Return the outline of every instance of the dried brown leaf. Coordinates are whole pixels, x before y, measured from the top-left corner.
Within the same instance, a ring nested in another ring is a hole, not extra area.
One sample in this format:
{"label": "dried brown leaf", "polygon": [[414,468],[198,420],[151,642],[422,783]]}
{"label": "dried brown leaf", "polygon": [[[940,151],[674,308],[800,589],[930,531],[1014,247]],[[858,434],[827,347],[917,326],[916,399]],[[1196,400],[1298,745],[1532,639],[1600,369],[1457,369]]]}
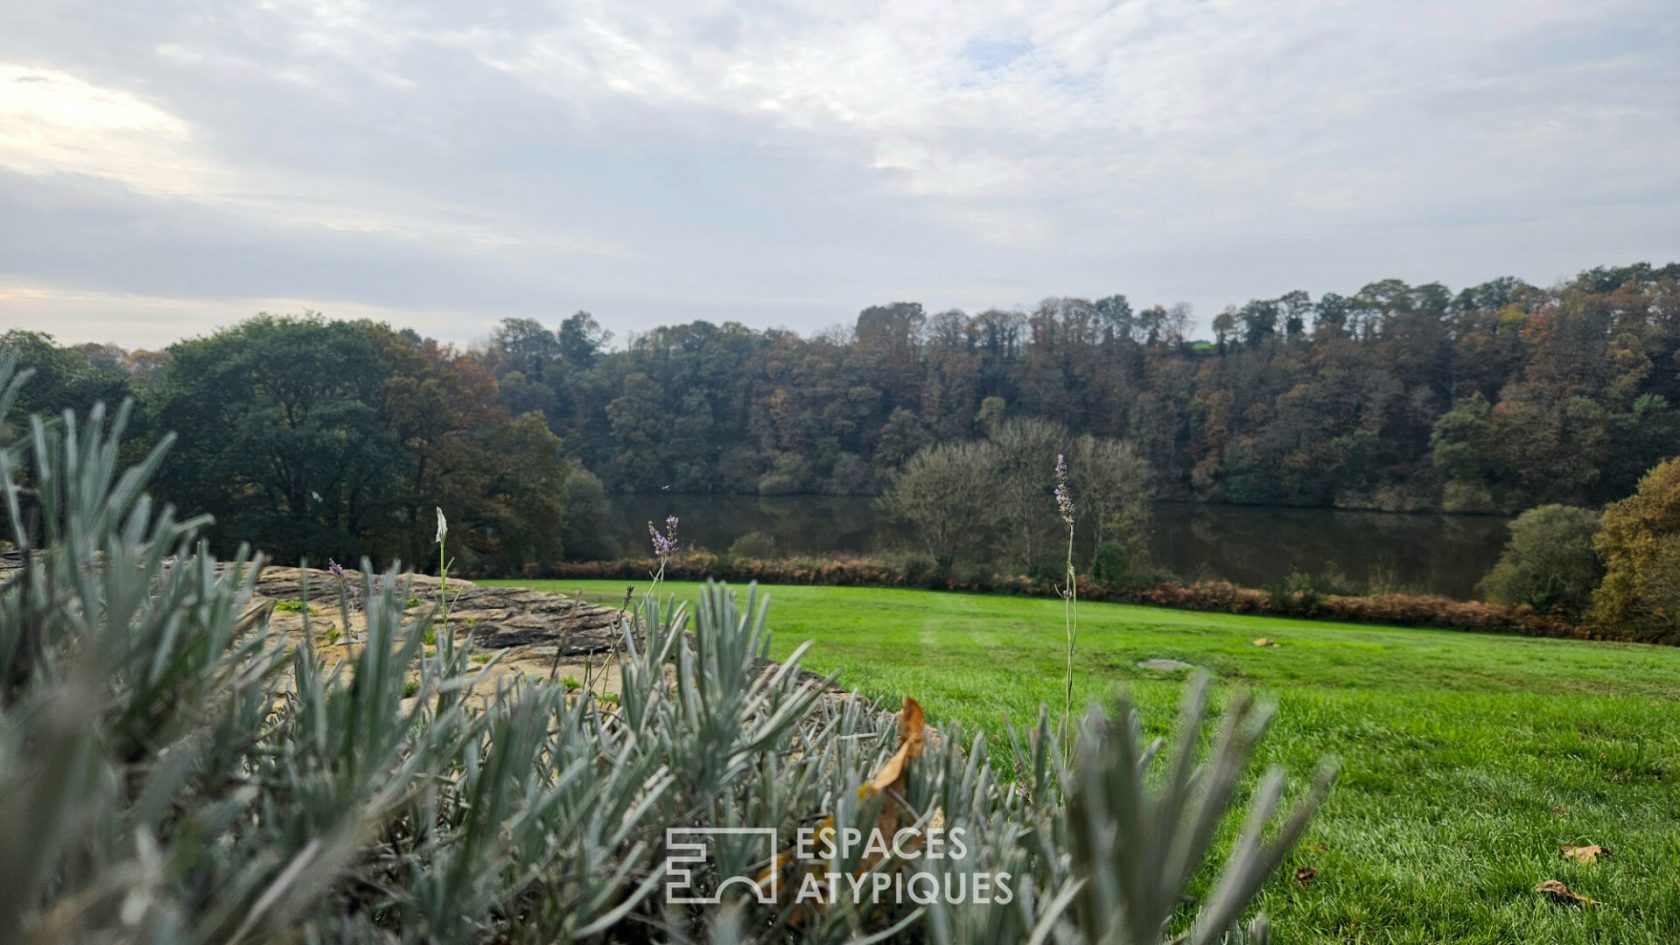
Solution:
{"label": "dried brown leaf", "polygon": [[1554,879],[1548,879],[1537,884],[1534,888],[1534,892],[1541,894],[1555,903],[1569,905],[1589,906],[1599,904],[1597,900],[1575,892],[1571,890],[1562,882]]}
{"label": "dried brown leaf", "polygon": [[1316,868],[1309,866],[1302,866],[1297,869],[1294,874],[1295,881],[1302,886],[1310,885],[1315,880],[1317,873]]}
{"label": "dried brown leaf", "polygon": [[1597,844],[1589,845],[1563,845],[1560,849],[1565,856],[1583,865],[1592,865],[1601,857],[1610,857],[1610,849]]}
{"label": "dried brown leaf", "polygon": [[[915,700],[907,697],[898,719],[899,744],[895,752],[869,782],[859,786],[857,793],[861,800],[884,794],[877,827],[881,837],[896,838],[900,829],[914,825],[918,818],[904,801],[907,791],[910,761],[925,753],[926,729],[924,712]],[[793,901],[806,875],[824,876],[831,868],[821,863],[799,861],[791,849],[777,855],[769,866],[758,875],[757,881],[761,890],[772,876],[780,874],[788,879],[780,886],[784,906]],[[799,903],[788,921],[797,927],[814,918],[825,904],[820,897],[817,901]],[[831,845],[836,827],[835,816],[829,815],[820,822],[816,835],[821,845]],[[864,857],[856,874],[860,876],[875,869],[882,857],[871,852]],[[903,848],[909,852],[920,848],[920,835],[906,840]],[[932,818],[938,826],[943,826],[943,812],[935,810]]]}
{"label": "dried brown leaf", "polygon": [[898,721],[899,747],[895,754],[882,768],[866,787],[868,794],[880,793],[894,787],[905,777],[907,760],[922,756],[925,745],[925,717],[922,709],[914,699],[906,697]]}

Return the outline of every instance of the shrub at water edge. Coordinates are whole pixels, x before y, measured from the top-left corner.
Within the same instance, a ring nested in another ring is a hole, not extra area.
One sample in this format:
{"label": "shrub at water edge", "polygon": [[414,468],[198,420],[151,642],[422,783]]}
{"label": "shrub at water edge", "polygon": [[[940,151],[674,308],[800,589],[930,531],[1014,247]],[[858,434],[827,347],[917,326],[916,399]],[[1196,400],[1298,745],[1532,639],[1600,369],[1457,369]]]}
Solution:
{"label": "shrub at water edge", "polygon": [[1604,572],[1592,545],[1599,526],[1600,512],[1591,509],[1552,504],[1529,509],[1510,524],[1510,538],[1499,559],[1479,585],[1490,601],[1509,606],[1527,605],[1538,611],[1580,615],[1590,608],[1593,590]]}

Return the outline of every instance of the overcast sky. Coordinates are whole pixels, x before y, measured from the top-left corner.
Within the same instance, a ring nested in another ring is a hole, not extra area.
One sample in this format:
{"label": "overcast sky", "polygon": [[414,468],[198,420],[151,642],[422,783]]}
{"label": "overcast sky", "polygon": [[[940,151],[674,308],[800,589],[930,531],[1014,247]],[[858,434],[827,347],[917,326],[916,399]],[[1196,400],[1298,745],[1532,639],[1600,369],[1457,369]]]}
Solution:
{"label": "overcast sky", "polygon": [[1461,286],[1510,273],[1545,285],[1591,265],[1680,259],[1680,11],[1675,2],[1071,2],[719,3],[702,0],[531,3],[272,2],[243,4],[19,2],[0,9],[0,326],[47,329],[63,340],[156,346],[264,311],[379,317],[457,342],[483,337],[501,316],[557,319],[584,308],[621,334],[663,323],[724,318],[809,331],[847,321],[867,304],[912,299],[934,309],[1029,306],[1045,296],[1128,294],[1136,304],[1192,302],[1200,325],[1225,305],[1296,289],[1349,292],[1384,276]]}

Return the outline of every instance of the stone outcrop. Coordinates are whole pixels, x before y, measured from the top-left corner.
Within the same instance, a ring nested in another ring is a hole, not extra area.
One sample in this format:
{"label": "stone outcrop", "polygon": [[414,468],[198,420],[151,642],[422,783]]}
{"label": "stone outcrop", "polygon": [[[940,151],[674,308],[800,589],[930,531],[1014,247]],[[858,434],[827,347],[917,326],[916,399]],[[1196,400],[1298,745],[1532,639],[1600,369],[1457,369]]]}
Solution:
{"label": "stone outcrop", "polygon": [[[491,688],[510,674],[579,680],[601,694],[617,693],[620,684],[612,653],[623,645],[621,611],[564,594],[513,587],[489,587],[451,578],[446,585],[449,607],[448,623],[458,638],[470,635],[479,652],[501,652],[501,658],[481,686]],[[270,625],[300,639],[303,632],[305,599],[310,612],[308,623],[318,649],[330,659],[335,649],[348,650],[360,642],[359,614],[353,605],[349,628],[342,628],[341,586],[362,587],[363,575],[347,571],[343,580],[325,570],[267,567],[256,582],[254,607],[275,606],[269,618]],[[395,595],[414,610],[435,608],[438,600],[438,578],[425,575],[399,575]],[[796,678],[824,689],[824,702],[832,706],[857,698],[877,714],[888,715],[861,698],[835,687],[827,677],[802,669]],[[755,669],[762,673],[776,672],[781,664],[762,658]],[[280,602],[293,602],[289,608],[279,609]]]}
{"label": "stone outcrop", "polygon": [[[446,584],[449,630],[459,639],[471,638],[479,661],[496,654],[497,658],[475,688],[489,692],[511,677],[528,676],[578,682],[606,697],[620,689],[614,652],[623,646],[624,621],[619,607],[591,603],[578,596],[514,587],[490,587],[452,578]],[[346,570],[342,578],[326,570],[269,566],[262,571],[254,585],[254,597],[245,618],[248,623],[266,619],[271,628],[301,643],[306,632],[322,657],[331,663],[351,657],[366,637],[361,608],[364,580],[361,573]],[[437,577],[406,573],[395,578],[394,595],[414,617],[436,609],[440,597]],[[884,718],[891,714],[837,687],[821,675],[802,669],[797,678],[825,689],[822,701],[831,708],[856,699]],[[22,565],[20,556],[0,553],[0,579]],[[759,660],[758,672],[774,673],[780,665],[770,660]],[[349,588],[348,622],[343,594]]]}
{"label": "stone outcrop", "polygon": [[[452,578],[445,585],[448,602],[447,627],[457,640],[472,639],[475,663],[497,657],[480,675],[474,689],[486,694],[519,676],[566,681],[567,685],[585,685],[602,696],[614,695],[620,688],[614,651],[623,645],[624,624],[618,608],[596,605],[574,596],[519,588],[487,587]],[[360,599],[365,595],[363,574],[347,570],[343,578],[321,569],[266,567],[257,580],[252,610],[266,610],[270,627],[300,641],[308,631],[318,652],[329,662],[349,658],[365,638]],[[435,611],[439,602],[439,580],[431,575],[405,574],[397,576],[391,593],[415,617]],[[345,623],[344,589],[349,589],[349,621]],[[385,590],[376,582],[376,593]]]}
{"label": "stone outcrop", "polygon": [[[493,651],[523,647],[541,647],[552,655],[557,647],[562,658],[608,652],[622,642],[618,609],[591,604],[572,596],[521,588],[480,586],[465,580],[451,579],[446,584],[449,624],[457,636],[471,635],[477,648]],[[329,620],[340,619],[341,587],[351,587],[353,610],[359,602],[364,576],[348,570],[343,579],[320,569],[267,567],[254,587],[261,599],[296,602],[300,607],[306,599],[313,612]],[[439,581],[435,576],[404,574],[396,578],[395,596],[412,610],[435,610],[439,600]]]}

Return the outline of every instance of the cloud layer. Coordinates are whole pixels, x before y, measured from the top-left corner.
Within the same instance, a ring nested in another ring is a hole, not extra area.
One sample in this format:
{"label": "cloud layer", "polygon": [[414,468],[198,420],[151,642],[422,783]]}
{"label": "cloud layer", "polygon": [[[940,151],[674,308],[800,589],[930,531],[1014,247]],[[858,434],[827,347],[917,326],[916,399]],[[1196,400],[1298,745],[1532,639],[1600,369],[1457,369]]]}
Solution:
{"label": "cloud layer", "polygon": [[503,315],[555,318],[585,307],[619,330],[701,317],[819,329],[876,302],[915,298],[934,308],[1029,304],[1046,295],[1127,293],[1140,303],[1191,301],[1204,319],[1225,304],[1296,288],[1347,291],[1384,276],[1462,284],[1509,273],[1544,282],[1593,264],[1680,258],[1680,12],[1663,0],[1615,3],[1081,2],[884,4],[663,2],[417,4],[276,1],[212,15],[199,3],[22,5],[0,18],[0,322],[50,329],[63,338],[155,345],[269,308],[386,317],[456,341],[482,336]]}

